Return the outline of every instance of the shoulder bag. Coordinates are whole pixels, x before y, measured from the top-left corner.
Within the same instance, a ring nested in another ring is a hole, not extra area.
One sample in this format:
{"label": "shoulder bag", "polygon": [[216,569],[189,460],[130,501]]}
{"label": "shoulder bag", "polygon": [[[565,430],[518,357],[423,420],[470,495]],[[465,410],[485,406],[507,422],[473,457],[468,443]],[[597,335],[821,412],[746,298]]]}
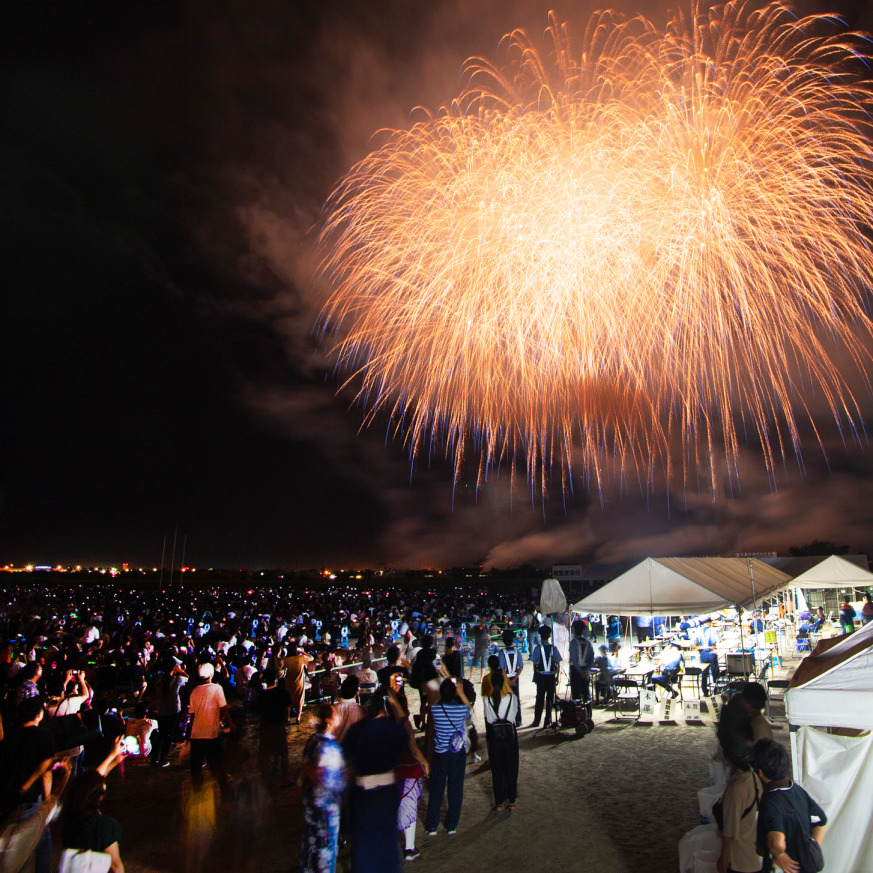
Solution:
{"label": "shoulder bag", "polygon": [[463,751],[467,753],[470,749],[470,739],[468,731],[465,724],[464,729],[458,729],[454,722],[449,715],[442,703],[439,704],[447,719],[454,729],[449,741],[449,748],[451,752],[455,753]]}
{"label": "shoulder bag", "polygon": [[818,873],[824,868],[824,859],[821,846],[811,833],[811,829],[800,820],[793,805],[780,791],[777,798],[793,820],[800,833],[797,842],[797,852],[799,857],[795,858],[800,867],[800,873]]}

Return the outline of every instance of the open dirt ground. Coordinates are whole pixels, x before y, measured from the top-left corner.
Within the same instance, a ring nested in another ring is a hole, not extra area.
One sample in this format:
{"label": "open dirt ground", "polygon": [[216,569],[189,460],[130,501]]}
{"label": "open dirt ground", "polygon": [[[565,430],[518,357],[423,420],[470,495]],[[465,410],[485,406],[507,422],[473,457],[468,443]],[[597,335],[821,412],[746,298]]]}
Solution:
{"label": "open dirt ground", "polygon": [[[594,869],[600,873],[674,873],[678,868],[678,842],[682,835],[699,823],[697,790],[709,784],[709,760],[717,744],[711,720],[689,726],[682,722],[645,724],[614,720],[613,712],[595,708],[596,730],[578,739],[572,729],[536,733],[527,727],[520,732],[521,757],[518,806],[513,812],[493,813],[490,774],[485,761],[468,765],[462,817],[457,835],[426,836],[420,824],[417,839],[422,858],[405,866],[420,873],[491,868],[507,871]],[[251,721],[248,736],[238,749],[240,781],[232,803],[206,802],[192,810],[185,747],[175,750],[168,769],[153,769],[145,761],[126,759],[123,772],[113,772],[104,809],[123,824],[122,856],[128,873],[200,873],[205,870],[239,873],[288,873],[299,869],[301,816],[298,787],[265,790],[255,776],[256,721]],[[310,726],[289,726],[293,780]],[[532,721],[534,690],[528,669],[521,679],[525,725]],[[349,871],[348,849],[340,853],[338,871]],[[476,702],[476,721],[484,738],[481,704]],[[776,730],[776,738],[787,743],[787,730]],[[426,788],[419,811],[422,822],[427,794]]]}

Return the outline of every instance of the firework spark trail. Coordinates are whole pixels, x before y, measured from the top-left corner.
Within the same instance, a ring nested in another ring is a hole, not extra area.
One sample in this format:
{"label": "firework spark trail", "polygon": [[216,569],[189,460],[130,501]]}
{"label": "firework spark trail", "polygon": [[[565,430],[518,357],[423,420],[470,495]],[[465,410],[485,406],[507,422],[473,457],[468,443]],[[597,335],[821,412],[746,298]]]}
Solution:
{"label": "firework spark trail", "polygon": [[[830,347],[844,348],[866,385],[871,325],[858,296],[873,274],[873,257],[863,234],[873,175],[861,108],[871,93],[855,74],[860,56],[851,35],[821,35],[825,17],[796,19],[781,4],[759,9],[730,5],[674,19],[663,35],[641,16],[627,22],[599,12],[589,22],[581,55],[574,55],[565,28],[551,21],[552,61],[547,63],[521,31],[506,37],[507,65],[471,60],[469,86],[452,104],[388,139],[347,173],[328,201],[321,237],[322,272],[334,290],[320,317],[324,329],[338,332],[338,367],[360,380],[358,399],[374,414],[388,413],[415,455],[440,436],[459,468],[465,453],[479,452],[481,476],[498,458],[524,456],[529,479],[544,485],[553,466],[561,469],[566,487],[575,446],[580,446],[584,477],[600,489],[604,472],[636,473],[650,486],[659,468],[670,482],[695,476],[704,455],[721,445],[733,476],[740,444],[739,425],[757,435],[769,470],[790,451],[800,456],[799,415],[817,426],[807,400],[813,391],[823,396],[840,428],[857,428],[861,413]],[[670,445],[678,437],[682,469],[675,469]],[[715,494],[719,470],[708,473]]]}

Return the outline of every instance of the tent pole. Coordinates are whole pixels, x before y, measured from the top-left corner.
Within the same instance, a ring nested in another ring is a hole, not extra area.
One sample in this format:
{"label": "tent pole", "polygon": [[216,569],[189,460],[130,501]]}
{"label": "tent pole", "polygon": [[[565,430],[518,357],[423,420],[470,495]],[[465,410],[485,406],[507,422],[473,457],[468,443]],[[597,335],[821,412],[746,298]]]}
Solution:
{"label": "tent pole", "polygon": [[[757,620],[755,616],[757,612],[757,602],[755,586],[753,564],[753,559],[749,557],[749,573],[753,599],[754,644],[753,661],[754,661],[758,650],[760,649],[760,644]],[[744,673],[745,671],[745,659],[744,661]]]}

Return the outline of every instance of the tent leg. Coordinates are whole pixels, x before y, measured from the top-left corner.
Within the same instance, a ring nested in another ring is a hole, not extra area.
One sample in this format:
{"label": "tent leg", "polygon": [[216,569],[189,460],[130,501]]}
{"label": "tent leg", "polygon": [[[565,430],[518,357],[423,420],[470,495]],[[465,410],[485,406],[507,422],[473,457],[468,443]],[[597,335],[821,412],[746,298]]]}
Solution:
{"label": "tent leg", "polygon": [[801,770],[798,751],[797,737],[798,727],[793,725],[789,724],[789,734],[791,750],[792,766],[792,777],[795,782],[799,781],[801,774]]}

